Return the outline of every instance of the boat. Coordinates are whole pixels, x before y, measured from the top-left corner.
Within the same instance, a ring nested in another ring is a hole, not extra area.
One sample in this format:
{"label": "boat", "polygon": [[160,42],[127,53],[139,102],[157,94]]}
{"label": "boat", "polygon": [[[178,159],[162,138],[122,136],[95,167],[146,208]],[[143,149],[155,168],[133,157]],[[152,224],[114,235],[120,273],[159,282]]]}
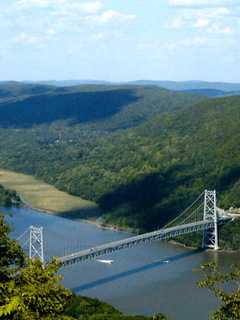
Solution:
{"label": "boat", "polygon": [[107,260],[97,259],[97,261],[102,263],[111,265],[114,261],[115,260]]}

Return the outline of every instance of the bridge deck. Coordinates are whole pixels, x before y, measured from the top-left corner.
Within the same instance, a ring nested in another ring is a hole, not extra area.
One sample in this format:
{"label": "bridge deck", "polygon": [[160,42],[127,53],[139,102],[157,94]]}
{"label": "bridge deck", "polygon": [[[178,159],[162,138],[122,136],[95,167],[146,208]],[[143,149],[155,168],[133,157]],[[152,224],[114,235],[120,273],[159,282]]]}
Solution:
{"label": "bridge deck", "polygon": [[[123,249],[127,248],[143,243],[159,240],[165,240],[176,237],[182,235],[204,230],[210,229],[214,227],[214,221],[199,221],[192,223],[186,224],[175,227],[166,228],[136,236],[117,241],[112,242],[74,253],[65,256],[58,259],[62,265],[67,265],[88,260]],[[224,217],[218,221],[223,222],[230,219],[228,218]]]}

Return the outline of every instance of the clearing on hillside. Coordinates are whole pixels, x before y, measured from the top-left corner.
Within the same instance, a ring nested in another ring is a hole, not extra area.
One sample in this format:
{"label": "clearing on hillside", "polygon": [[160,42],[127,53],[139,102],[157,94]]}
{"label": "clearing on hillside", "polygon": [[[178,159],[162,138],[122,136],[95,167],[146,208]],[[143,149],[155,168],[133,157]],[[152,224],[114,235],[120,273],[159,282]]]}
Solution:
{"label": "clearing on hillside", "polygon": [[11,190],[15,190],[20,196],[23,202],[28,205],[34,208],[45,211],[49,212],[62,214],[65,213],[71,215],[71,213],[75,213],[73,217],[77,217],[85,213],[86,215],[88,212],[94,212],[97,214],[98,209],[97,205],[93,202],[86,200],[84,200],[79,197],[73,196],[59,190],[54,187],[39,180],[31,176],[20,173],[4,170],[0,170],[0,184],[6,188]]}

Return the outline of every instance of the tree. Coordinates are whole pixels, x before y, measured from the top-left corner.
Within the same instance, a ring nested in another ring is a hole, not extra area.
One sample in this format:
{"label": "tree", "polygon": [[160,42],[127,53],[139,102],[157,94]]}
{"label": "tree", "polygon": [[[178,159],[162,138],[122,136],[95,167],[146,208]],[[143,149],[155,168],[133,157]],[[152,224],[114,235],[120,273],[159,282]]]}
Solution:
{"label": "tree", "polygon": [[235,267],[228,273],[224,273],[218,268],[216,264],[212,263],[209,263],[202,266],[202,269],[206,279],[200,281],[198,284],[200,288],[207,288],[214,293],[216,297],[220,300],[220,305],[219,309],[214,312],[212,316],[213,320],[240,320],[240,267]]}
{"label": "tree", "polygon": [[4,222],[3,216],[0,216],[0,247],[1,251],[0,262],[0,320],[34,320],[71,319],[64,315],[66,305],[70,302],[72,294],[60,284],[61,277],[56,274],[59,269],[59,265],[55,260],[45,266],[38,260],[31,261],[27,259],[16,241],[10,239],[9,236],[10,229]]}
{"label": "tree", "polygon": [[9,238],[10,227],[5,224],[3,216],[0,213],[0,311],[0,320],[72,320],[76,319],[87,320],[135,320],[166,319],[163,315],[159,314],[153,317],[135,316],[126,316],[111,306],[96,299],[87,298],[74,295],[60,284],[61,276],[57,275],[60,265],[56,260],[49,263],[43,266],[40,260],[30,260],[26,258],[22,250],[15,240]]}
{"label": "tree", "polygon": [[21,249],[17,242],[9,238],[9,234],[10,230],[9,226],[4,223],[4,219],[2,215],[0,213],[0,269],[0,283],[2,283],[8,281],[18,270],[24,263],[24,254]]}

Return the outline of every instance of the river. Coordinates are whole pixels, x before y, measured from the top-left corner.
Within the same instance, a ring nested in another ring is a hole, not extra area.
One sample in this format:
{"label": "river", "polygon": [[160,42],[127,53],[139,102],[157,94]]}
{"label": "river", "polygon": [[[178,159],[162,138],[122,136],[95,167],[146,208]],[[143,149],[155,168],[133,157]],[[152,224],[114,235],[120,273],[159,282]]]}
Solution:
{"label": "river", "polygon": [[[161,242],[154,243],[120,251],[104,258],[114,260],[113,264],[109,265],[96,261],[85,262],[66,267],[60,270],[64,277],[63,284],[73,290],[78,294],[98,298],[111,304],[123,312],[130,314],[150,315],[159,312],[166,314],[173,320],[184,320],[188,319],[201,320],[208,319],[208,313],[216,307],[216,300],[207,290],[197,288],[196,283],[201,276],[197,270],[199,266],[208,261],[216,261],[225,268],[239,261],[240,253],[233,254],[220,252],[205,252],[188,249]],[[46,257],[53,256],[59,256],[99,244],[128,237],[127,233],[101,229],[91,224],[74,221],[51,215],[45,214],[29,208],[13,208],[2,210],[13,213],[6,218],[13,228],[12,236],[17,237],[31,225],[44,226],[44,244]]]}

